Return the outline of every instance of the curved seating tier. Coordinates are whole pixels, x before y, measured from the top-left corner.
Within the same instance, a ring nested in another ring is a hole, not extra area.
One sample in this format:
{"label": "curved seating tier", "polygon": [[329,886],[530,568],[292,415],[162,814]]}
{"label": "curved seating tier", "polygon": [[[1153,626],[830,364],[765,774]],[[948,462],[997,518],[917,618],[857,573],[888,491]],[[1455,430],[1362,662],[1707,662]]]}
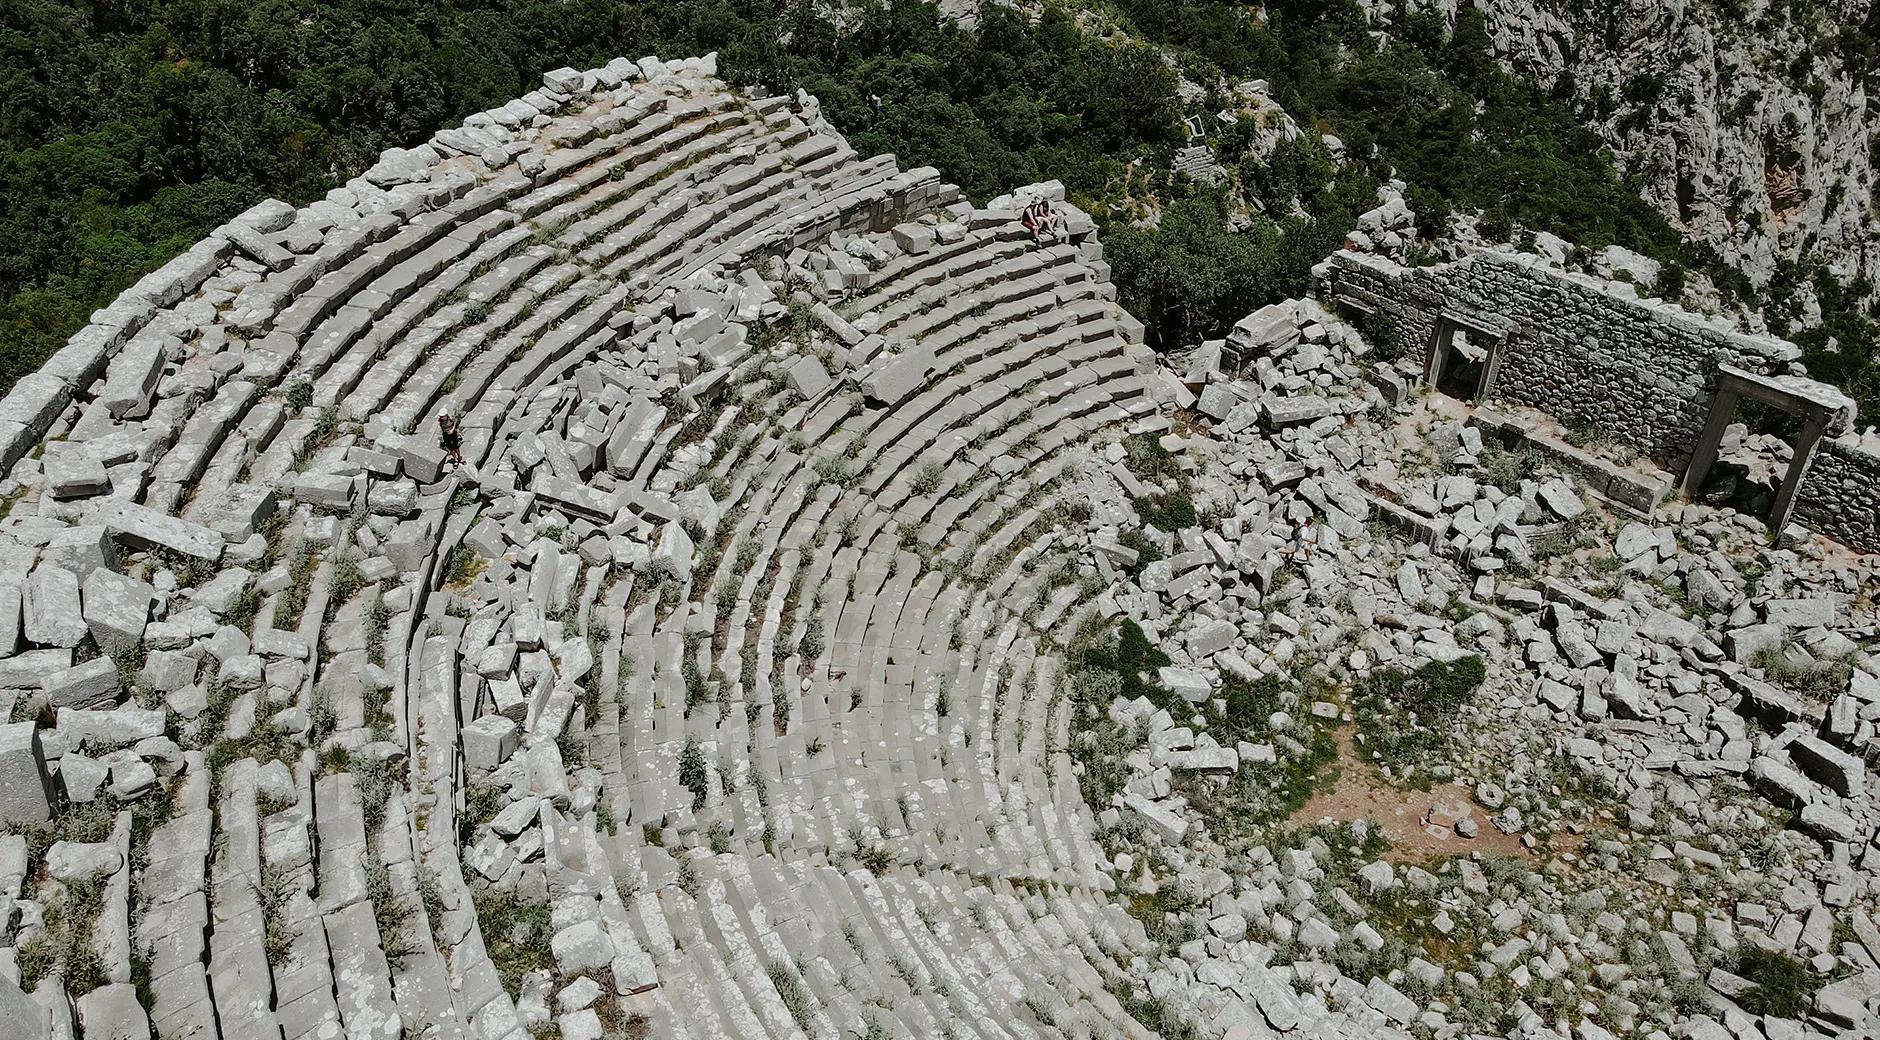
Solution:
{"label": "curved seating tier", "polygon": [[[1138,992],[1155,947],[1121,906],[1070,763],[1066,645],[1102,588],[1053,533],[1093,446],[1156,426],[1140,326],[1120,309],[1086,217],[1062,241],[1035,243],[1004,210],[974,208],[932,171],[859,156],[805,103],[738,94],[714,79],[711,59],[549,73],[541,90],[401,151],[310,207],[261,204],[131,292],[0,408],[13,507],[0,536],[25,553],[0,582],[0,608],[25,603],[23,633],[0,647],[40,675],[5,688],[41,715],[53,791],[73,805],[107,797],[80,779],[99,766],[133,818],[137,884],[124,919],[140,981],[131,1000],[159,1036],[519,1038],[552,1021],[569,1037],[637,1018],[659,1037],[1150,1036],[1113,994]],[[115,658],[120,685],[104,693],[65,675],[101,654]],[[73,639],[57,598],[68,576],[83,584]],[[437,446],[440,421],[461,429],[462,467]]]}

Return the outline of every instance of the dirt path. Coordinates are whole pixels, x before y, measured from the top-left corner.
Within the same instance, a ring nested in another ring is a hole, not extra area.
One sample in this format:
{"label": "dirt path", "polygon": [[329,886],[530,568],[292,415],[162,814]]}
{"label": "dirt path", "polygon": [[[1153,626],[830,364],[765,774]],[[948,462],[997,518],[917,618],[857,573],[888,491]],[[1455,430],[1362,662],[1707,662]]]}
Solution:
{"label": "dirt path", "polygon": [[[1477,851],[1534,860],[1538,854],[1523,845],[1519,835],[1502,834],[1488,819],[1490,814],[1474,804],[1469,790],[1456,783],[1441,784],[1427,791],[1389,785],[1370,763],[1358,754],[1348,727],[1338,731],[1339,756],[1336,782],[1316,793],[1289,821],[1296,825],[1310,825],[1329,821],[1346,822],[1365,819],[1381,826],[1392,847],[1385,857],[1396,862],[1419,863]],[[1477,824],[1476,836],[1468,839],[1455,832],[1453,823],[1470,816]]]}

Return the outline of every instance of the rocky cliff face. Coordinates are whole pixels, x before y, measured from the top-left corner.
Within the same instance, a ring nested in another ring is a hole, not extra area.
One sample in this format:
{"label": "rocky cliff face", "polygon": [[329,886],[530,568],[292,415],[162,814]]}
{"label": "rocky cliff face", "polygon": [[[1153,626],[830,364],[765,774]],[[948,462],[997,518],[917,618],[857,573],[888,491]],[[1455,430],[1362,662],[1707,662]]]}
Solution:
{"label": "rocky cliff face", "polygon": [[[1820,260],[1842,279],[1880,276],[1880,225],[1872,220],[1875,120],[1864,88],[1862,71],[1873,62],[1845,44],[1857,40],[1874,4],[1860,0],[1480,0],[1497,57],[1519,74],[1571,95],[1577,109],[1612,146],[1620,168],[1667,217],[1762,284],[1782,258]],[[1465,0],[1409,0],[1409,10],[1435,10],[1452,19]],[[1367,0],[1383,27],[1401,5],[1393,0]]]}

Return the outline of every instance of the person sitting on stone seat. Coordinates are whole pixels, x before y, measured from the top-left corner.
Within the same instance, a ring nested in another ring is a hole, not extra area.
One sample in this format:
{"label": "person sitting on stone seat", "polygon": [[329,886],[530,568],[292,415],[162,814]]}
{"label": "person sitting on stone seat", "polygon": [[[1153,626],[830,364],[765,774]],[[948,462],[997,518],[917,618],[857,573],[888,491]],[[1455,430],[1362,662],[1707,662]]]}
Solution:
{"label": "person sitting on stone seat", "polygon": [[1055,212],[1048,201],[1042,198],[1036,198],[1024,208],[1021,218],[1021,225],[1033,235],[1034,240],[1041,241],[1047,236],[1056,239],[1059,233],[1060,217]]}

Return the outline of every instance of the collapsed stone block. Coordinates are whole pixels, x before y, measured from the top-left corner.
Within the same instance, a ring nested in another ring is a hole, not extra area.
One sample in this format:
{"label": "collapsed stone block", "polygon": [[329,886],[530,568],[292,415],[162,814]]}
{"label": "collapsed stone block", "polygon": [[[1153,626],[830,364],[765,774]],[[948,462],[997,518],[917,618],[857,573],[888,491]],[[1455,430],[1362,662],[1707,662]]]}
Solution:
{"label": "collapsed stone block", "polygon": [[492,714],[483,716],[464,726],[462,732],[465,762],[470,768],[484,770],[493,769],[507,761],[520,744],[520,730],[515,721],[500,714]]}
{"label": "collapsed stone block", "polygon": [[0,725],[0,825],[25,828],[35,826],[50,819],[54,803],[54,793],[40,736],[33,722],[20,722]]}
{"label": "collapsed stone block", "polygon": [[147,583],[103,568],[93,571],[85,580],[83,586],[83,617],[98,646],[110,652],[133,649],[140,643],[152,612],[156,596],[155,589]]}
{"label": "collapsed stone block", "polygon": [[26,587],[24,616],[26,637],[40,646],[68,648],[77,646],[89,630],[82,610],[79,583],[76,575],[61,567],[43,565],[34,571]]}

